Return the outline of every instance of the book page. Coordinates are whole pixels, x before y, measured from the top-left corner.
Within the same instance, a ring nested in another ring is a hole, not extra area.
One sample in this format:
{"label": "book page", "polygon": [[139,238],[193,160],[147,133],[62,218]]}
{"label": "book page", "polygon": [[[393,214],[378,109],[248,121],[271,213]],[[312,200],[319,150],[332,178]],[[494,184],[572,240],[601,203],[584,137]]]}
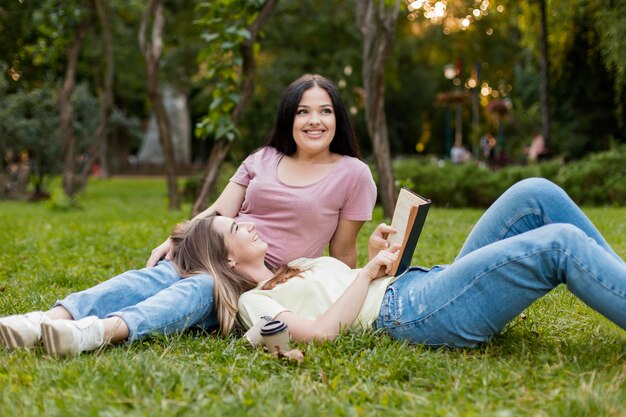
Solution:
{"label": "book page", "polygon": [[401,188],[394,211],[391,226],[397,230],[397,234],[390,234],[388,239],[391,244],[397,243],[403,245],[405,240],[405,236],[411,215],[411,206],[427,203],[428,202],[419,196],[406,188]]}
{"label": "book page", "polygon": [[[414,250],[426,215],[421,216],[420,224],[417,231],[412,231],[417,218],[420,206],[424,206],[427,210],[423,213],[427,213],[430,201],[424,199],[407,188],[402,188],[398,197],[392,220],[391,226],[397,230],[397,234],[390,234],[388,238],[391,244],[400,244],[399,255],[392,269],[391,274],[395,276],[402,264],[404,271],[410,263],[410,259]],[[406,247],[412,235],[410,248]],[[404,253],[408,251],[412,253]]]}

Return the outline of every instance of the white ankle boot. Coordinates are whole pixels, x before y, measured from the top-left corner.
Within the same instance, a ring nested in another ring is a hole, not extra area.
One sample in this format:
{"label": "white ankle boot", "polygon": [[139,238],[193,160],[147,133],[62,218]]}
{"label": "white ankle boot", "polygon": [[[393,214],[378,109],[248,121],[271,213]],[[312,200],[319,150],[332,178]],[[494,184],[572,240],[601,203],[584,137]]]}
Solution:
{"label": "white ankle boot", "polygon": [[31,348],[37,345],[41,337],[41,327],[42,323],[52,321],[43,311],[35,311],[20,315],[14,315],[0,318],[0,345],[10,349],[23,348]]}
{"label": "white ankle boot", "polygon": [[59,355],[78,354],[82,352],[95,350],[104,344],[104,327],[100,319],[95,316],[91,316],[78,320],[56,320],[47,322],[42,324],[42,337],[45,349],[48,354],[55,355]]}

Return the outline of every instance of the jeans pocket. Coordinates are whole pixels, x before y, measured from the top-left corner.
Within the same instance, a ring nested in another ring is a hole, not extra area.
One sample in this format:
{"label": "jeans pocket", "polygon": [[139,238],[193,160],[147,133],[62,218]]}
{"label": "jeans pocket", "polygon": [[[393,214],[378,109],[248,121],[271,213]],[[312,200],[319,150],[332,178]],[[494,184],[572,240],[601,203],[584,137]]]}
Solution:
{"label": "jeans pocket", "polygon": [[397,318],[397,291],[393,286],[389,286],[386,291],[381,305],[380,314],[384,323],[395,322]]}

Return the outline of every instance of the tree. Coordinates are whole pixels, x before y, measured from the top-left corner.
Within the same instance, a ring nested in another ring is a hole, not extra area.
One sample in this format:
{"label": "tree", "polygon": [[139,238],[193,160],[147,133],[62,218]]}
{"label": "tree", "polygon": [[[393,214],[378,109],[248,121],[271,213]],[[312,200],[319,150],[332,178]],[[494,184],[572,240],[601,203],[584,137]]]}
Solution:
{"label": "tree", "polygon": [[[60,158],[61,152],[59,139],[58,94],[56,90],[47,86],[37,89],[33,89],[27,92],[21,91],[3,96],[0,100],[0,134],[3,163],[6,156],[11,156],[12,161],[5,161],[10,163],[15,161],[20,153],[26,152],[29,159],[29,174],[34,180],[34,197],[38,198],[46,194],[44,183],[47,176],[53,174],[58,174],[61,170]],[[1,175],[9,171],[3,169]]]}
{"label": "tree", "polygon": [[256,1],[247,1],[240,2],[234,1],[214,2],[208,5],[208,16],[201,21],[214,31],[203,36],[209,43],[209,49],[202,54],[203,60],[211,60],[212,68],[208,77],[214,80],[213,100],[209,113],[201,122],[197,132],[201,135],[212,135],[215,140],[203,173],[200,189],[192,208],[192,216],[196,215],[204,209],[217,179],[220,167],[226,157],[237,134],[237,125],[245,107],[254,91],[254,77],[256,70],[254,50],[261,29],[269,18],[278,0]]}
{"label": "tree", "polygon": [[[180,207],[180,197],[178,191],[174,153],[167,115],[159,87],[159,62],[163,47],[163,42],[162,38],[164,22],[163,5],[162,0],[149,0],[141,21],[139,33],[139,45],[146,62],[148,93],[154,108],[161,145],[164,156],[168,190],[169,208],[177,211]],[[146,32],[150,20],[152,20],[152,28],[150,42],[146,38]]]}
{"label": "tree", "polygon": [[94,0],[94,4],[97,12],[102,34],[102,46],[105,63],[105,70],[104,79],[101,88],[101,102],[99,123],[94,136],[93,146],[88,154],[89,158],[88,162],[84,167],[80,177],[80,182],[84,185],[90,172],[91,168],[96,161],[99,161],[100,169],[100,175],[104,178],[108,178],[109,174],[108,159],[107,153],[108,147],[108,128],[113,106],[113,90],[114,66],[111,28],[109,16],[110,12],[109,1]]}
{"label": "tree", "polygon": [[91,15],[87,13],[75,28],[73,39],[67,51],[67,60],[64,79],[59,95],[60,128],[62,145],[62,159],[64,163],[62,182],[64,192],[72,201],[79,188],[76,176],[76,157],[75,153],[76,141],[75,133],[73,125],[74,111],[72,104],[70,100],[75,84],[76,69],[83,40],[90,24]]}
{"label": "tree", "polygon": [[594,16],[595,26],[600,36],[600,48],[607,71],[614,72],[615,76],[614,87],[614,99],[616,106],[615,112],[619,128],[624,128],[626,92],[626,42],[623,41],[626,37],[626,24],[624,24],[624,17],[626,14],[626,0],[614,0],[600,6]]}
{"label": "tree", "polygon": [[374,151],[379,184],[379,194],[382,200],[384,216],[391,217],[395,206],[396,192],[391,164],[389,140],[384,102],[385,85],[384,80],[385,63],[393,46],[396,30],[396,24],[400,8],[401,0],[396,0],[392,2],[381,0],[358,0],[357,7],[357,22],[363,37],[363,65],[362,69],[365,94],[365,110],[368,130]]}
{"label": "tree", "polygon": [[549,93],[549,65],[548,40],[548,30],[546,12],[546,0],[538,0],[540,17],[539,21],[540,33],[540,73],[541,77],[540,92],[542,130],[542,135],[544,139],[545,146],[548,147],[550,142],[550,116]]}

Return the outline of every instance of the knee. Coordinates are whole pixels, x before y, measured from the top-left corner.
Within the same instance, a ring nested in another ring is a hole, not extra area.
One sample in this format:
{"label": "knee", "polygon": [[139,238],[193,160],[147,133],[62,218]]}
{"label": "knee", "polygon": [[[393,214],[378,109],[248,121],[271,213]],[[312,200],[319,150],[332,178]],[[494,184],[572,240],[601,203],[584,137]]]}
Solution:
{"label": "knee", "polygon": [[522,180],[513,185],[509,190],[519,193],[529,193],[533,195],[537,195],[539,193],[551,192],[557,190],[561,191],[560,187],[551,181],[544,178],[537,177],[533,177]]}
{"label": "knee", "polygon": [[568,195],[556,184],[551,181],[544,178],[535,177],[522,180],[510,187],[507,193],[523,202],[534,201],[539,203],[544,202],[560,201]]}
{"label": "knee", "polygon": [[214,286],[214,282],[212,277],[206,274],[201,274],[197,275],[193,275],[185,278],[180,281],[180,285],[182,285],[192,289],[197,292],[207,294],[213,294]]}
{"label": "knee", "polygon": [[588,239],[588,236],[580,229],[575,225],[564,223],[553,223],[543,227],[548,237],[551,244],[562,248],[570,245],[575,242]]}

